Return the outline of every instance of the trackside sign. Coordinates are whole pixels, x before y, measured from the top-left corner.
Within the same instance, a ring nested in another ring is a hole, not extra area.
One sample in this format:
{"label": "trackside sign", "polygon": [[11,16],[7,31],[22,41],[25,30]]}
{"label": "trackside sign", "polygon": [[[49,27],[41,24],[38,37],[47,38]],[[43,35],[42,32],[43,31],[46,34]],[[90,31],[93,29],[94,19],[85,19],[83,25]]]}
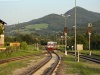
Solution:
{"label": "trackside sign", "polygon": [[78,51],[83,50],[83,44],[77,44],[77,50],[80,50]]}

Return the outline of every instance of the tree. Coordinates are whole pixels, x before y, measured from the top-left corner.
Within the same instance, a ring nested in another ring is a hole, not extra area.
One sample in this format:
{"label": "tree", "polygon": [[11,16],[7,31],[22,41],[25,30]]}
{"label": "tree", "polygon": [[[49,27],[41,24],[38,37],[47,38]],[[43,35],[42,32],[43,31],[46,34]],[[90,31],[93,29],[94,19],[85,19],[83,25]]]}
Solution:
{"label": "tree", "polygon": [[86,49],[88,49],[88,42],[83,34],[77,34],[77,44],[83,44],[83,48]]}
{"label": "tree", "polygon": [[31,35],[27,34],[23,36],[23,41],[26,41],[26,43],[31,44],[33,43],[33,39]]}
{"label": "tree", "polygon": [[100,34],[94,34],[94,32],[91,36],[91,48],[94,49],[98,49],[99,51],[100,47]]}
{"label": "tree", "polygon": [[0,26],[0,35],[3,34],[3,30]]}

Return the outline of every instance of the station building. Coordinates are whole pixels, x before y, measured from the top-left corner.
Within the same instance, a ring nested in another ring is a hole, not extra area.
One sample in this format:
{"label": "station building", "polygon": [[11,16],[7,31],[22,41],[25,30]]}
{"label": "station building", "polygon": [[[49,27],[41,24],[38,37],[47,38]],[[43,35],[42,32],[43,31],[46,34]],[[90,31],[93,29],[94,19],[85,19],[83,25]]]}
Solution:
{"label": "station building", "polygon": [[3,27],[7,24],[5,22],[0,19],[0,47],[4,46],[4,33],[5,27]]}

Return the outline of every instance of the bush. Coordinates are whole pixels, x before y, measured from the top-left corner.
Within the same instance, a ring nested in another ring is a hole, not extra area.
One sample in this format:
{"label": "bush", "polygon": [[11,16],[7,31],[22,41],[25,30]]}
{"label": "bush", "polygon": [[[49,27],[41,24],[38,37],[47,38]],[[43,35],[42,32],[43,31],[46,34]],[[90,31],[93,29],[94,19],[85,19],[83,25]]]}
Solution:
{"label": "bush", "polygon": [[21,44],[21,48],[24,50],[28,49],[27,48],[27,43],[26,42],[22,42]]}

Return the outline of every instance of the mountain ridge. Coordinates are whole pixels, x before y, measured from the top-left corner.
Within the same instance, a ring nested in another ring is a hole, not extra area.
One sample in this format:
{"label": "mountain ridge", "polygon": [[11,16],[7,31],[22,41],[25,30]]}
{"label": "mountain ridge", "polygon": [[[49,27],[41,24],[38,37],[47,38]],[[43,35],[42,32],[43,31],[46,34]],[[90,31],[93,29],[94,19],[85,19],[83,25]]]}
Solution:
{"label": "mountain ridge", "polygon": [[[47,29],[43,30],[40,30],[41,33],[43,31],[48,32],[54,33],[52,32],[56,31],[54,32],[63,31],[63,29],[65,25],[65,19],[62,15],[56,14],[50,14],[48,15],[47,15],[38,19],[35,19],[28,22],[21,23],[13,25],[9,27],[8,26],[8,30],[7,28],[6,31],[7,33],[10,29],[12,31],[16,29],[16,28],[20,28],[20,29],[24,28],[29,25],[41,24],[45,23],[43,24],[48,24],[48,25]],[[77,8],[76,6],[76,16],[77,14],[76,18],[76,22],[78,27],[80,27],[85,24],[86,27],[88,23],[92,23],[98,21],[100,21],[100,13],[93,12],[78,6]],[[64,16],[70,15],[70,17],[67,17],[66,22],[67,27],[69,28],[73,28],[74,24],[74,18],[75,14],[74,16],[75,12],[74,14],[75,9],[73,8],[63,14],[66,15]],[[37,32],[39,32],[38,30]],[[33,30],[34,32],[34,29]]]}

